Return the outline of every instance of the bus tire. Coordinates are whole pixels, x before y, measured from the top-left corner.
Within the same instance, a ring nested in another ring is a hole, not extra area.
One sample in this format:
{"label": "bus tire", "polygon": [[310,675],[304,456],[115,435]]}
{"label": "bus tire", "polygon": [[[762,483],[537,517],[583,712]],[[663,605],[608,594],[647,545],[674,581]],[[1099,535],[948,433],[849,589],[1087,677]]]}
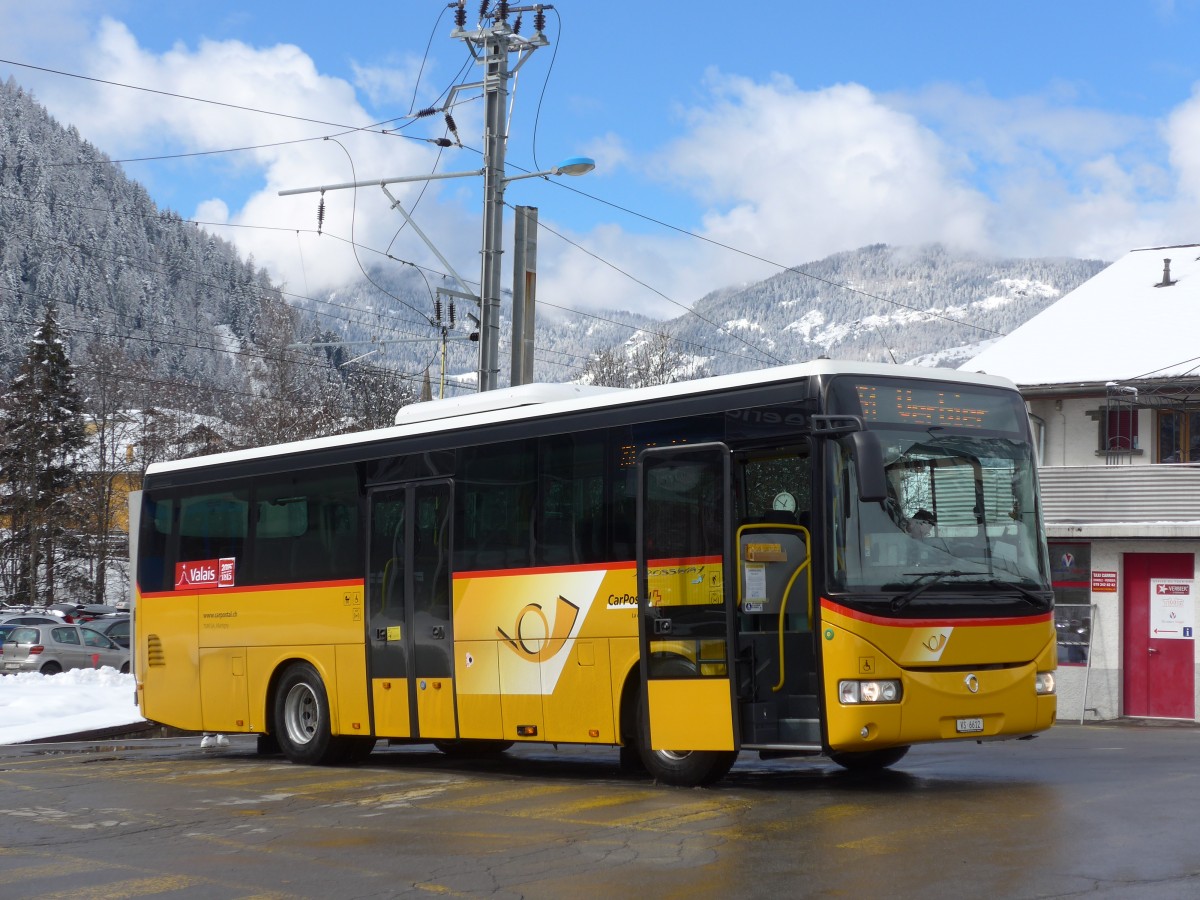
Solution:
{"label": "bus tire", "polygon": [[277,686],[274,706],[275,720],[273,732],[285,757],[293,763],[312,765],[331,765],[342,761],[345,749],[343,743],[332,735],[330,713],[327,694],[320,676],[309,663],[299,662],[291,665],[282,673]]}
{"label": "bus tire", "polygon": [[902,759],[908,752],[910,746],[902,746],[878,750],[853,752],[845,751],[831,751],[828,756],[836,764],[851,772],[868,772],[877,771],[890,767]]}
{"label": "bus tire", "polygon": [[[675,786],[692,787],[709,785],[723,778],[730,770],[737,758],[737,751],[659,750],[652,750],[648,718],[643,699],[639,703],[638,730],[638,751],[645,768],[656,781]],[[658,671],[664,673],[679,666],[681,674],[693,672],[691,665],[683,660],[668,660],[659,664]]]}
{"label": "bus tire", "polygon": [[437,740],[433,742],[435,747],[445,755],[458,758],[483,758],[499,756],[513,746],[513,741],[500,740],[466,739],[456,740]]}

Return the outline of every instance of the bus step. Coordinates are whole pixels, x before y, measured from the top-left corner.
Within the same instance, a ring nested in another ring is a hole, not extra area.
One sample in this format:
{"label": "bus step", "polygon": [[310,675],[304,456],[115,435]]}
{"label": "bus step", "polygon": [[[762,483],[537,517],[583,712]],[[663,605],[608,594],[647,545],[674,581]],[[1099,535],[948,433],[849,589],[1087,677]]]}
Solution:
{"label": "bus step", "polygon": [[782,713],[782,718],[805,719],[819,719],[820,709],[818,697],[814,694],[802,694],[790,695],[785,698]]}
{"label": "bus step", "polygon": [[795,743],[800,744],[819,743],[821,739],[820,721],[816,718],[789,718],[780,720],[778,724],[779,742],[789,744]]}

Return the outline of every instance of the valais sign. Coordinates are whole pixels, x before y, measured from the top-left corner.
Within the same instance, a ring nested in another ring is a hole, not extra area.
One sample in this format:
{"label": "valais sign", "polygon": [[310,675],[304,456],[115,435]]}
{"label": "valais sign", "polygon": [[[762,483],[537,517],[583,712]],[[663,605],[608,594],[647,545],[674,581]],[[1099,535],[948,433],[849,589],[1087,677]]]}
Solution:
{"label": "valais sign", "polygon": [[1150,588],[1149,619],[1151,639],[1194,639],[1195,598],[1195,581],[1180,579],[1151,579],[1149,583]]}
{"label": "valais sign", "polygon": [[182,562],[176,564],[175,581],[175,590],[183,590],[203,588],[222,588],[235,586],[236,558],[221,558],[209,560]]}

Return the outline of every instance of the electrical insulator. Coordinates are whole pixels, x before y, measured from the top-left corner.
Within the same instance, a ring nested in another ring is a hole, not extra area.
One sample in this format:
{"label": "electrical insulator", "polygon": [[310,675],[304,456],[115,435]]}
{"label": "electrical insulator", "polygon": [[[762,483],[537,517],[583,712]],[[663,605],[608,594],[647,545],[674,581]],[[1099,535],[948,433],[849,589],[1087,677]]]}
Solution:
{"label": "electrical insulator", "polygon": [[434,115],[438,110],[434,107],[427,107],[417,112],[415,116],[417,119]]}
{"label": "electrical insulator", "polygon": [[432,141],[435,145],[439,147],[446,148],[453,146],[453,142],[446,138],[442,137],[440,138],[432,139]]}
{"label": "electrical insulator", "polygon": [[456,321],[456,308],[453,300],[451,300],[449,304],[449,324],[452,329],[455,325]]}
{"label": "electrical insulator", "polygon": [[465,27],[466,21],[465,0],[459,0],[454,16],[456,26],[461,29]]}
{"label": "electrical insulator", "polygon": [[480,4],[479,17],[481,21],[487,18],[488,14],[488,8],[490,0],[483,0]]}
{"label": "electrical insulator", "polygon": [[442,304],[440,298],[435,298],[435,321],[441,324],[442,318]]}
{"label": "electrical insulator", "polygon": [[319,201],[317,213],[318,235],[322,234],[323,225],[325,217],[325,204],[324,191],[322,191]]}
{"label": "electrical insulator", "polygon": [[513,35],[519,35],[521,30],[522,22],[522,17],[519,13],[513,25],[512,29]]}
{"label": "electrical insulator", "polygon": [[508,0],[499,0],[497,5],[496,18],[501,21],[506,21],[509,14],[509,5]]}
{"label": "electrical insulator", "polygon": [[535,32],[541,34],[544,30],[546,18],[543,8],[540,4],[536,10],[534,21]]}

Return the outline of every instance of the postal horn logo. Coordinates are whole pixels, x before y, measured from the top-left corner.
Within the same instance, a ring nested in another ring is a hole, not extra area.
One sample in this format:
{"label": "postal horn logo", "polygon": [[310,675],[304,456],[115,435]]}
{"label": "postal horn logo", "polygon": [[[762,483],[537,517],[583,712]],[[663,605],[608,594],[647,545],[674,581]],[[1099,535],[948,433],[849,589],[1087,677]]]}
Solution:
{"label": "postal horn logo", "polygon": [[556,601],[553,632],[541,604],[529,603],[518,612],[511,635],[497,625],[496,631],[498,636],[521,658],[530,662],[543,662],[552,658],[560,652],[566,644],[580,612],[580,608],[559,595]]}
{"label": "postal horn logo", "polygon": [[931,653],[938,654],[945,646],[948,640],[948,635],[944,633],[940,633],[932,635],[921,644],[925,649]]}

